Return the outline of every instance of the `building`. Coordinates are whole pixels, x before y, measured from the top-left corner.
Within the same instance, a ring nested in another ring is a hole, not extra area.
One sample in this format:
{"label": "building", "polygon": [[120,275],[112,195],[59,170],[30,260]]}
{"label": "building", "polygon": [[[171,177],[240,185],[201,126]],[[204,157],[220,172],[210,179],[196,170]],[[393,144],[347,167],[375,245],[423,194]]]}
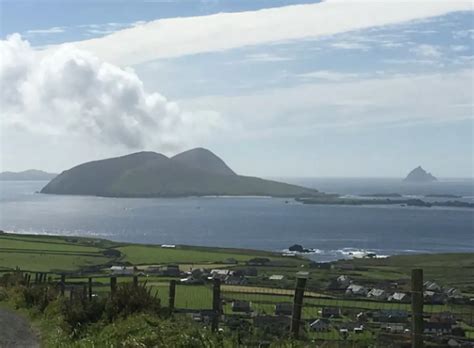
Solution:
{"label": "building", "polygon": [[347,294],[345,295],[358,296],[366,296],[368,292],[366,288],[360,285],[354,284],[352,284],[348,286],[345,293]]}
{"label": "building", "polygon": [[118,266],[114,266],[110,267],[110,272],[114,275],[133,275],[134,273],[134,267]]}
{"label": "building", "polygon": [[407,321],[408,317],[408,313],[406,311],[400,310],[381,310],[373,313],[373,320],[377,322],[403,323]]}
{"label": "building", "polygon": [[272,275],[267,279],[271,280],[280,281],[284,279],[284,276],[282,275]]}
{"label": "building", "polygon": [[429,321],[431,322],[425,322],[424,325],[424,333],[426,334],[439,335],[450,335],[452,332],[452,325],[451,325],[447,323],[437,322],[433,322]]}
{"label": "building", "polygon": [[212,270],[211,270],[209,279],[219,279],[223,281],[227,278],[226,277],[233,275],[234,273],[233,271],[226,269],[214,269]]}
{"label": "building", "polygon": [[442,290],[441,286],[439,286],[436,282],[432,281],[425,281],[423,285],[425,289],[429,291],[440,292]]}
{"label": "building", "polygon": [[245,277],[233,275],[230,275],[225,278],[224,283],[227,285],[245,285],[249,282],[248,281]]}
{"label": "building", "polygon": [[288,302],[280,302],[282,303],[277,303],[275,306],[275,315],[279,315],[290,316],[292,315],[293,308],[293,304]]}
{"label": "building", "polygon": [[381,328],[383,330],[390,333],[394,334],[398,334],[405,333],[407,329],[406,330],[406,325],[402,323],[382,323]]}
{"label": "building", "polygon": [[317,319],[311,323],[309,325],[311,329],[312,330],[316,332],[325,332],[330,331],[331,327],[330,325],[330,321],[326,319]]}
{"label": "building", "polygon": [[410,301],[409,297],[406,293],[400,292],[396,292],[394,293],[388,297],[388,301],[393,302],[408,302]]}
{"label": "building", "polygon": [[351,280],[348,276],[344,275],[340,275],[340,276],[336,278],[336,281],[339,286],[345,288],[350,285],[351,281]]}
{"label": "building", "polygon": [[386,300],[388,296],[384,289],[373,288],[368,292],[367,297],[370,298],[377,300]]}
{"label": "building", "polygon": [[424,301],[425,303],[436,304],[443,304],[446,302],[447,296],[443,293],[426,290],[423,294],[424,296]]}
{"label": "building", "polygon": [[341,316],[341,312],[340,308],[332,307],[323,307],[322,310],[321,314],[323,318],[338,318]]}
{"label": "building", "polygon": [[179,277],[181,273],[179,267],[179,265],[168,265],[162,268],[162,273],[164,276],[173,277]]}
{"label": "building", "polygon": [[451,325],[455,325],[457,322],[457,321],[453,314],[449,312],[439,312],[441,313],[436,313],[431,316],[430,318],[430,322],[435,322],[446,323]]}
{"label": "building", "polygon": [[251,305],[249,301],[238,300],[234,300],[232,303],[232,311],[235,312],[244,312],[246,313],[251,312]]}
{"label": "building", "polygon": [[201,284],[204,282],[200,279],[192,277],[194,276],[189,276],[186,278],[180,279],[180,283],[182,284],[189,285],[194,285]]}

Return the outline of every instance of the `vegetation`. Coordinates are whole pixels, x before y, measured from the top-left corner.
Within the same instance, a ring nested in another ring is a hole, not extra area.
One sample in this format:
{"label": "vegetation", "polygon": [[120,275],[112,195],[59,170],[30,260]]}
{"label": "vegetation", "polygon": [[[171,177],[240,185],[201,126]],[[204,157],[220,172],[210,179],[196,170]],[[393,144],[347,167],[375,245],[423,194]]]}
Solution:
{"label": "vegetation", "polygon": [[64,172],[58,176],[42,189],[41,193],[91,195],[113,197],[170,197],[220,195],[230,195],[237,196],[248,195],[292,197],[318,195],[318,191],[293,185],[257,178],[236,175],[222,160],[208,150],[202,149],[195,149],[171,158],[152,152],[141,152],[121,157],[82,164]]}

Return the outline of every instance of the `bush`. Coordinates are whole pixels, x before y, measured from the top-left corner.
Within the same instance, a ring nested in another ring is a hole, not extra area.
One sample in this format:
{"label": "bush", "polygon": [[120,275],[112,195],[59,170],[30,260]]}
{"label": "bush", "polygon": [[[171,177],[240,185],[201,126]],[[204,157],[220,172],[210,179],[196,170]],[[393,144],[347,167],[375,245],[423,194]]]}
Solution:
{"label": "bush", "polygon": [[105,315],[110,322],[118,317],[125,317],[139,312],[158,313],[160,312],[160,300],[151,294],[151,289],[146,288],[146,284],[135,285],[130,283],[119,284],[115,294],[108,299],[105,308]]}

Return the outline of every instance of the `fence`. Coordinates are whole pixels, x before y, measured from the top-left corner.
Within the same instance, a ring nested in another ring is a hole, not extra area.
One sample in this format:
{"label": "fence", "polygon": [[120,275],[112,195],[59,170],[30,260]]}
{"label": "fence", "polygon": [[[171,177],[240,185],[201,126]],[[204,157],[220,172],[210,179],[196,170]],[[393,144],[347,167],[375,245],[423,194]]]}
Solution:
{"label": "fence", "polygon": [[[449,340],[460,344],[474,340],[474,307],[471,303],[457,304],[424,304],[423,274],[421,270],[413,270],[411,289],[405,292],[405,296],[389,300],[381,295],[376,299],[363,298],[353,294],[335,292],[331,294],[323,293],[307,288],[305,278],[298,278],[293,290],[288,289],[222,284],[219,279],[197,285],[185,285],[173,280],[162,282],[148,282],[147,286],[154,290],[161,301],[162,307],[167,307],[177,315],[185,315],[215,330],[222,328],[236,332],[244,341],[246,334],[250,337],[258,337],[259,341],[270,340],[274,337],[288,337],[315,342],[332,342],[345,343],[355,346],[367,346],[375,342],[383,347],[409,345],[413,347],[422,347],[424,343],[446,345]],[[76,278],[44,273],[23,273],[23,281],[28,287],[51,282],[58,287],[61,295],[70,297],[79,296],[91,300],[96,296],[112,296],[122,282],[131,282],[136,285],[147,282],[137,276]]]}

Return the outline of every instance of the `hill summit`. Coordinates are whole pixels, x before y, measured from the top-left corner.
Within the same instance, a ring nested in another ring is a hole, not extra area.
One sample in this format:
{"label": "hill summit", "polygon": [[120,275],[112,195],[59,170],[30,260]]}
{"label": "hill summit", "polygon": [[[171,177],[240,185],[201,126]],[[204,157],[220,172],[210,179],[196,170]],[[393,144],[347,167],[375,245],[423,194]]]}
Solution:
{"label": "hill summit", "polygon": [[55,178],[42,189],[41,193],[80,195],[90,195],[112,197],[165,197],[206,196],[211,195],[297,197],[320,195],[317,190],[302,187],[259,178],[238,175],[220,158],[209,150],[201,148],[196,148],[179,154],[169,158],[165,155],[153,152],[141,152],[119,157],[85,163],[72,168],[63,172]]}
{"label": "hill summit", "polygon": [[404,180],[404,181],[409,182],[430,182],[438,180],[432,174],[427,172],[420,166],[418,166],[418,167],[412,170],[407,176]]}

